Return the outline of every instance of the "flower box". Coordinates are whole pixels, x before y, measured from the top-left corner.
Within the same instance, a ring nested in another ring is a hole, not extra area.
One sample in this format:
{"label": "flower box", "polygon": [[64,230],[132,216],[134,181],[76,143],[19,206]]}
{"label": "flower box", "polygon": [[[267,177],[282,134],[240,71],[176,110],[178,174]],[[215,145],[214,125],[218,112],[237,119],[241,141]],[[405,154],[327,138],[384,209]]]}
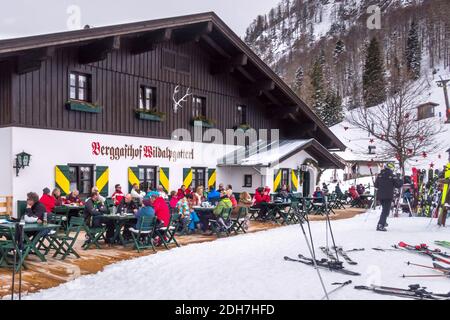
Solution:
{"label": "flower box", "polygon": [[203,120],[192,120],[192,125],[195,127],[199,126],[200,127],[209,128],[213,128],[214,126],[214,124],[212,122]]}
{"label": "flower box", "polygon": [[161,113],[154,113],[146,111],[138,110],[135,111],[137,119],[144,120],[158,122],[163,122],[165,119],[165,114]]}
{"label": "flower box", "polygon": [[66,102],[66,106],[68,110],[73,111],[85,112],[90,113],[101,113],[102,111],[102,107],[97,105],[92,104],[87,102],[72,100],[70,100]]}

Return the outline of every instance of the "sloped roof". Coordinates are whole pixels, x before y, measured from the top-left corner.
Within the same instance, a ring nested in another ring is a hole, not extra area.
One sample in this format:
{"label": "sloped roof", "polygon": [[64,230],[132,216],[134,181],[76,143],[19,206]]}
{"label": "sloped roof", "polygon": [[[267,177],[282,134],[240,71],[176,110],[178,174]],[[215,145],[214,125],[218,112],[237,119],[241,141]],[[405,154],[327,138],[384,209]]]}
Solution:
{"label": "sloped roof", "polygon": [[328,149],[334,149],[345,150],[345,146],[320,119],[290,88],[285,82],[250,49],[214,12],[206,12],[197,14],[145,21],[72,31],[41,35],[11,39],[0,40],[0,58],[9,57],[20,54],[33,49],[48,47],[59,47],[71,45],[79,45],[87,43],[94,40],[116,36],[123,36],[169,28],[176,30],[201,23],[212,22],[214,30],[219,32],[225,39],[227,47],[231,47],[247,56],[249,61],[254,69],[260,71],[262,77],[267,77],[275,83],[275,87],[280,93],[290,104],[295,105],[292,111],[287,112],[294,119],[310,120],[318,126],[317,137],[323,145],[326,145]]}
{"label": "sloped roof", "polygon": [[278,142],[273,142],[268,144],[264,141],[258,141],[247,148],[242,147],[226,155],[222,158],[218,159],[218,166],[240,166],[263,167],[272,167],[296,155],[301,151],[305,151],[316,159],[321,168],[344,168],[343,163],[334,156],[315,139],[309,139],[307,140],[286,140]]}

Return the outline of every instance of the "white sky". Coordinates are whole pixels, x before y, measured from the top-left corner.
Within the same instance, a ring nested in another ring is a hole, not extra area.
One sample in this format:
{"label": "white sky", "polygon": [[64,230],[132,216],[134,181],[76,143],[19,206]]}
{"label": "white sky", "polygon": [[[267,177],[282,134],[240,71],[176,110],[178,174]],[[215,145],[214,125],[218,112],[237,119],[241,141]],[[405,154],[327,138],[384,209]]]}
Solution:
{"label": "white sky", "polygon": [[[154,19],[209,11],[213,11],[217,14],[240,36],[244,35],[245,30],[257,15],[266,13],[277,4],[279,0],[125,0],[17,0],[13,1],[2,0],[0,14],[0,38],[10,38],[69,30],[68,22],[79,21],[81,26],[88,24],[95,27],[130,22]],[[73,19],[74,5],[80,9],[80,20]]]}

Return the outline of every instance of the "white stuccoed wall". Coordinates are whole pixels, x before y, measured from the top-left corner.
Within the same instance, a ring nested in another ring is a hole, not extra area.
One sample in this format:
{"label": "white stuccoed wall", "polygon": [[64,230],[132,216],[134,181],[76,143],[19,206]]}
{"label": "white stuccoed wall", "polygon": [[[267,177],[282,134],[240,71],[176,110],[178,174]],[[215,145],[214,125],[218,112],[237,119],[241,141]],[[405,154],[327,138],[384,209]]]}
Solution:
{"label": "white stuccoed wall", "polygon": [[0,128],[0,184],[0,195],[6,196],[8,195],[12,195],[12,183],[13,175],[15,175],[15,170],[13,167],[14,163],[14,158],[12,154],[12,128]]}

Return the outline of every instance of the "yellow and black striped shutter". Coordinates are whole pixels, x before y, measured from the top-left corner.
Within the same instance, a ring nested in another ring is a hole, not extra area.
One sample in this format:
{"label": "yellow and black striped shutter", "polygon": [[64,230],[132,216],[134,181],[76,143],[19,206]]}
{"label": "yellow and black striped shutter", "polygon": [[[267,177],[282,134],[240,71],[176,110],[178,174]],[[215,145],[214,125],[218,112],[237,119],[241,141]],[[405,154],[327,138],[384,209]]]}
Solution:
{"label": "yellow and black striped shutter", "polygon": [[159,173],[159,184],[163,187],[165,192],[168,193],[170,192],[169,173],[169,168],[160,168]]}
{"label": "yellow and black striped shutter", "polygon": [[128,170],[128,182],[129,192],[131,192],[133,184],[140,184],[139,178],[139,171],[138,167],[129,167]]}
{"label": "yellow and black striped shutter", "polygon": [[61,190],[61,195],[64,196],[69,194],[70,192],[70,173],[69,166],[65,165],[57,165],[55,168],[55,186]]}
{"label": "yellow and black striped shutter", "polygon": [[193,176],[192,172],[192,168],[184,168],[183,171],[183,185],[187,188],[192,184]]}
{"label": "yellow and black striped shutter", "polygon": [[216,189],[216,169],[209,169],[208,172],[208,188],[209,190]]}
{"label": "yellow and black striped shutter", "polygon": [[96,166],[96,185],[99,190],[99,192],[102,196],[106,197],[108,196],[109,188],[109,167],[105,166]]}
{"label": "yellow and black striped shutter", "polygon": [[281,178],[282,171],[279,169],[275,169],[274,172],[274,179],[273,190],[274,192],[278,192],[280,190]]}
{"label": "yellow and black striped shutter", "polygon": [[297,192],[299,187],[299,183],[298,174],[297,170],[293,169],[291,171],[291,192]]}

